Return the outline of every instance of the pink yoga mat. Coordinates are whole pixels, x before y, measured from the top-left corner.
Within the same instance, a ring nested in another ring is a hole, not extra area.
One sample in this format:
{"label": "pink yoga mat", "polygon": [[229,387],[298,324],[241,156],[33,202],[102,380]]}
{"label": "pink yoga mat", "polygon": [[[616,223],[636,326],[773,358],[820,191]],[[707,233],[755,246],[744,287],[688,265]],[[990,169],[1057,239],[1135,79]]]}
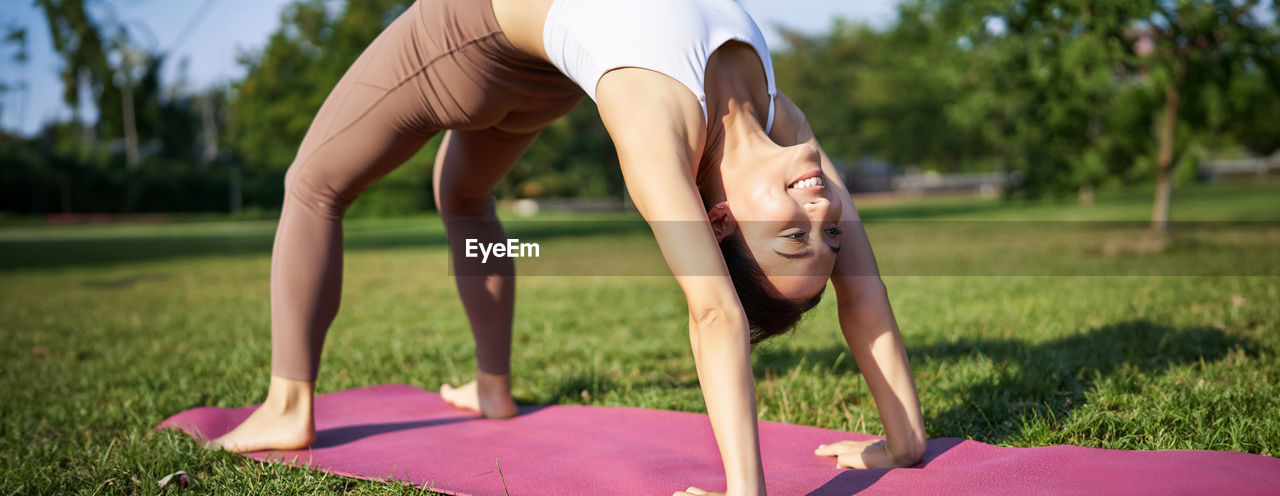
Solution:
{"label": "pink yoga mat", "polygon": [[[586,494],[667,495],[690,486],[723,491],[723,472],[708,421],[704,415],[634,408],[582,406],[523,407],[516,418],[491,421],[445,404],[439,396],[408,385],[380,385],[325,394],[316,399],[317,441],[311,450],[248,453],[255,460],[273,460],[357,478],[402,480],[448,494],[499,495],[563,495]],[[1009,449],[961,439],[931,439],[924,460],[913,468],[865,470],[836,469],[834,459],[812,455],[818,444],[872,436],[772,422],[759,423],[768,490],[775,495],[924,494],[1198,494],[1235,495],[1280,493],[1280,460],[1253,454],[1204,451],[1124,451],[1065,446]],[[163,421],[159,427],[176,427],[198,438],[214,438],[230,430],[251,413],[253,406],[234,409],[203,407],[181,412]]]}

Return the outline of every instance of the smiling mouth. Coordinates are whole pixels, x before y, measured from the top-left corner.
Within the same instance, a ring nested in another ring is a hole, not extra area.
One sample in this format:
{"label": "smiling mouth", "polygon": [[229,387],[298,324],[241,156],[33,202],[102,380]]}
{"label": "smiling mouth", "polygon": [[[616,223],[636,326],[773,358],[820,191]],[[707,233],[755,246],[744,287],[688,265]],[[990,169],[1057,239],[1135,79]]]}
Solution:
{"label": "smiling mouth", "polygon": [[819,188],[825,186],[824,180],[821,176],[821,171],[816,169],[803,175],[799,178],[788,185],[788,189],[796,189]]}

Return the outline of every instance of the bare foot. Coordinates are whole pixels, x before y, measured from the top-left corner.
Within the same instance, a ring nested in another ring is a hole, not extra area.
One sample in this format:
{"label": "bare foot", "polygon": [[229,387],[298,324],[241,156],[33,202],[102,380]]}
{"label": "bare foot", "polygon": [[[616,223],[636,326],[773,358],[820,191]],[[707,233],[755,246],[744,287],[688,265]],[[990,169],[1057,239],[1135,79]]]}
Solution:
{"label": "bare foot", "polygon": [[243,422],[230,432],[210,442],[211,446],[235,453],[267,450],[293,450],[309,448],[316,438],[312,407],[312,383],[285,379],[273,376],[267,399]]}
{"label": "bare foot", "polygon": [[456,407],[466,409],[480,413],[487,418],[496,419],[514,417],[517,412],[517,408],[510,394],[509,376],[499,376],[477,371],[477,379],[457,388],[447,384],[441,386],[440,395],[447,402]]}

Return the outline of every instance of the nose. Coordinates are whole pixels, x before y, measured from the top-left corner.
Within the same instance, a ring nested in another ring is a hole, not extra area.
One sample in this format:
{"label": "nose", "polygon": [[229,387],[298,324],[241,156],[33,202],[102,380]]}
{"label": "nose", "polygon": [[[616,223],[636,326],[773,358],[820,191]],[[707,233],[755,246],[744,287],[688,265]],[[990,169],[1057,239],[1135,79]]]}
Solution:
{"label": "nose", "polygon": [[831,203],[828,198],[821,196],[816,196],[805,203],[804,208],[810,219],[816,222],[821,222],[825,220],[831,207]]}

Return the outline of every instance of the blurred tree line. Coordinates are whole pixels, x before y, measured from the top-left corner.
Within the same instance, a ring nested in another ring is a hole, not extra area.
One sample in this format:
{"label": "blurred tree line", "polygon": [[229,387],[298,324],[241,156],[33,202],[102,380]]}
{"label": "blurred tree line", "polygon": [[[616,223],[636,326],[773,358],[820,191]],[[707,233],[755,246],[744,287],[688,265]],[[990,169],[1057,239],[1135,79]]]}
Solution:
{"label": "blurred tree line", "polygon": [[[27,63],[26,29],[47,29],[61,64],[62,100],[73,111],[70,121],[48,123],[32,138],[0,132],[0,211],[19,213],[88,212],[182,212],[235,210],[245,201],[267,205],[280,200],[280,178],[255,175],[243,179],[224,153],[220,156],[216,130],[225,123],[221,107],[229,92],[216,89],[198,93],[186,91],[179,82],[163,83],[161,76],[166,54],[144,47],[113,14],[100,19],[91,15],[96,2],[80,0],[34,0],[34,4],[45,17],[46,26],[10,27],[4,40],[15,64]],[[5,80],[0,92],[18,85]],[[96,117],[85,115],[91,109]]]}
{"label": "blurred tree line", "polygon": [[[787,45],[773,52],[778,86],[803,109],[825,148],[840,160],[868,156],[939,172],[1006,171],[1020,178],[1012,195],[1068,194],[1123,184],[1151,182],[1157,190],[1152,220],[1166,220],[1172,181],[1194,177],[1196,163],[1214,154],[1268,155],[1280,150],[1280,13],[1275,2],[1236,0],[1092,1],[907,0],[899,6],[898,22],[882,30],[838,21],[821,36],[784,32]],[[296,0],[282,12],[280,26],[261,50],[242,56],[246,77],[228,88],[194,93],[159,80],[165,54],[138,49],[124,27],[88,16],[84,0],[34,0],[44,13],[63,64],[64,99],[74,112],[71,122],[50,123],[37,137],[0,136],[1,209],[13,212],[102,211],[224,211],[246,206],[269,210],[279,207],[283,175],[323,99],[367,44],[409,5],[405,0],[367,0],[339,5],[323,0]],[[588,101],[549,127],[499,189],[500,197],[620,196],[624,190],[612,147],[592,104]],[[353,214],[405,213],[431,208],[430,168],[438,137],[406,164],[370,188],[353,209]],[[87,104],[99,111],[96,122],[87,122],[78,110]],[[21,44],[22,35],[11,33],[7,40]]]}

